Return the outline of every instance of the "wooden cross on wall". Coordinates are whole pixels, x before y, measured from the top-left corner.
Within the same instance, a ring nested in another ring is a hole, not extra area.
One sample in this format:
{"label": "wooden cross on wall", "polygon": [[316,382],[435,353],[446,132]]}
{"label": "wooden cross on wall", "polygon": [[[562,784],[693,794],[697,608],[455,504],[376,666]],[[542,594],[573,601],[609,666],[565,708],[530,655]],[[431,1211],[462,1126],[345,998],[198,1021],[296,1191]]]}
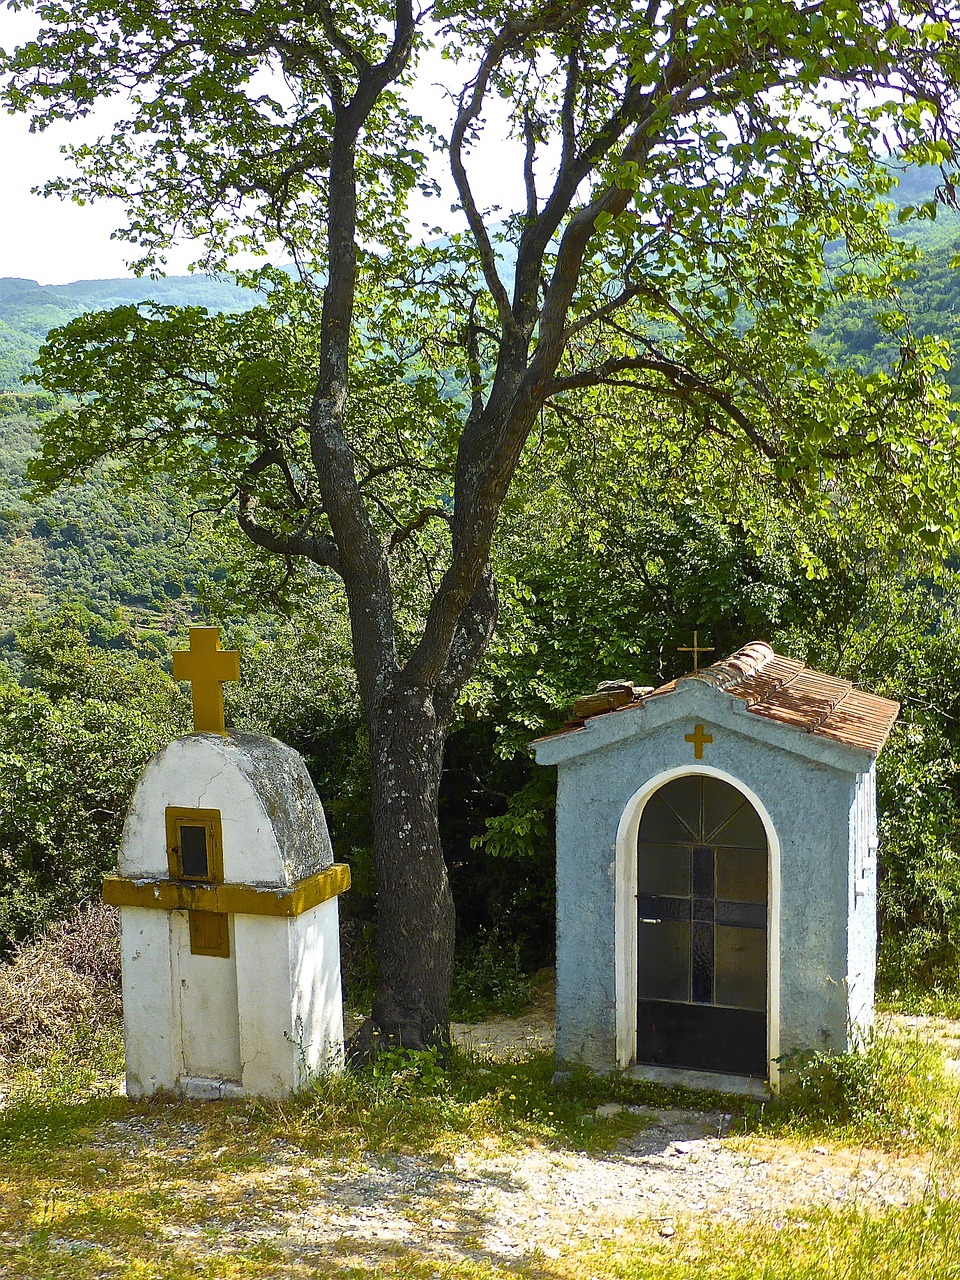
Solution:
{"label": "wooden cross on wall", "polygon": [[220,651],[220,633],[218,627],[190,627],[190,650],[173,653],[173,675],[175,680],[191,682],[192,689],[194,732],[225,733],[223,697],[223,682],[240,680],[239,651]]}

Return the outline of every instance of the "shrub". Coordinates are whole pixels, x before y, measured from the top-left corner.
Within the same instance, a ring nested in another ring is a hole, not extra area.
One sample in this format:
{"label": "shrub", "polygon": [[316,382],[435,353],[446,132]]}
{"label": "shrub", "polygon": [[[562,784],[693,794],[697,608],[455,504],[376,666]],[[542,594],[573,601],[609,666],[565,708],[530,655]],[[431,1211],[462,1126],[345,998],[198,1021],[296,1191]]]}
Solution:
{"label": "shrub", "polygon": [[53,618],[27,623],[17,636],[22,662],[19,685],[0,666],[0,955],[40,935],[46,923],[64,918],[99,891],[102,874],[115,868],[125,809],[146,760],[175,733],[185,698],[157,664],[136,661],[130,654],[105,652],[88,643],[81,611],[66,609]]}
{"label": "shrub", "polygon": [[863,1140],[898,1144],[916,1142],[924,1144],[948,1134],[957,1099],[947,1087],[942,1055],[935,1046],[917,1037],[902,1037],[874,1030],[861,1048],[835,1054],[823,1053],[788,1055],[781,1060],[784,1084],[781,1093],[768,1113],[776,1125],[785,1121],[789,1127],[822,1129],[825,1125],[845,1130]]}
{"label": "shrub", "polygon": [[524,973],[521,963],[519,942],[507,943],[495,931],[472,945],[462,948],[455,965],[451,995],[451,1017],[468,1022],[477,1022],[491,1015],[516,1016],[524,1010],[529,996],[530,978]]}
{"label": "shrub", "polygon": [[119,920],[117,911],[98,902],[83,905],[70,919],[50,925],[40,938],[19,948],[9,963],[0,967],[0,1064],[7,1066],[38,1064],[46,1060],[53,1051],[90,1037],[121,1015]]}

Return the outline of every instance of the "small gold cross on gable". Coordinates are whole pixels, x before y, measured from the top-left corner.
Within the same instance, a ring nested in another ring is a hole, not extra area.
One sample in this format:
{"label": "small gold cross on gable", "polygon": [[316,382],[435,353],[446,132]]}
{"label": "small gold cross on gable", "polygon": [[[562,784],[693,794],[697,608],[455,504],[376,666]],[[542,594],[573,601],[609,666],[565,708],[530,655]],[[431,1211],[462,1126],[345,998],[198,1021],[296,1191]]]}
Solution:
{"label": "small gold cross on gable", "polygon": [[703,724],[696,724],[693,733],[685,735],[685,741],[694,745],[695,751],[695,759],[699,760],[703,759],[703,747],[713,743],[713,736],[705,733]]}
{"label": "small gold cross on gable", "polygon": [[194,732],[225,733],[223,697],[223,682],[240,680],[239,655],[238,651],[221,651],[219,627],[190,627],[190,650],[173,653],[173,675],[175,680],[191,682],[192,689]]}
{"label": "small gold cross on gable", "polygon": [[699,646],[698,636],[699,632],[695,630],[693,646],[686,646],[678,647],[678,652],[689,652],[693,654],[693,660],[694,664],[693,669],[695,675],[699,671],[699,657],[701,653],[710,653],[714,652],[714,647]]}

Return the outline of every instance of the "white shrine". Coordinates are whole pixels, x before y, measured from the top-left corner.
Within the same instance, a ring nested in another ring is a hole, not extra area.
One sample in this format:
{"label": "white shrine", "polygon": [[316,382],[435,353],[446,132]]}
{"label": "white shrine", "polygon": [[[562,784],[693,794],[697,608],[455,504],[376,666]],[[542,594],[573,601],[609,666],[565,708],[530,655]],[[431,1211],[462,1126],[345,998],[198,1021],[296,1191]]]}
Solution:
{"label": "white shrine", "polygon": [[120,907],[127,1093],[134,1098],[167,1091],[190,1097],[278,1096],[302,1087],[319,1074],[343,1065],[343,1028],[337,896],[350,886],[349,869],[334,862],[322,805],[300,755],[271,737],[224,730],[222,681],[239,677],[238,654],[221,652],[216,628],[191,628],[191,652],[175,655],[174,676],[193,682],[195,732],[169,744],[147,763],[125,821],[118,874],[104,880],[104,900]]}

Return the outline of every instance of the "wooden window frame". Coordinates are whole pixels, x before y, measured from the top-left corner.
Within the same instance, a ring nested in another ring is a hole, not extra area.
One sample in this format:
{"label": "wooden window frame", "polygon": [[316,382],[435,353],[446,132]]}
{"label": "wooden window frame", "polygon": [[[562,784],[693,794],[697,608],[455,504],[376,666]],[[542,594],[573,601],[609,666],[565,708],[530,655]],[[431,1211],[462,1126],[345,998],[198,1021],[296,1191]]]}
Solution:
{"label": "wooden window frame", "polygon": [[[168,806],[165,811],[167,859],[170,878],[184,884],[222,884],[224,880],[221,812],[217,810]],[[226,958],[230,957],[229,922],[228,914],[194,910],[188,911],[191,954]],[[184,875],[180,849],[182,840],[181,831],[182,826],[204,827],[206,834],[208,875],[202,877]]]}
{"label": "wooden window frame", "polygon": [[[167,859],[170,878],[181,882],[203,884],[222,884],[224,879],[221,811],[213,809],[196,809],[168,806],[165,811]],[[182,826],[205,827],[207,835],[208,875],[204,877],[184,876],[180,851],[180,830]]]}

